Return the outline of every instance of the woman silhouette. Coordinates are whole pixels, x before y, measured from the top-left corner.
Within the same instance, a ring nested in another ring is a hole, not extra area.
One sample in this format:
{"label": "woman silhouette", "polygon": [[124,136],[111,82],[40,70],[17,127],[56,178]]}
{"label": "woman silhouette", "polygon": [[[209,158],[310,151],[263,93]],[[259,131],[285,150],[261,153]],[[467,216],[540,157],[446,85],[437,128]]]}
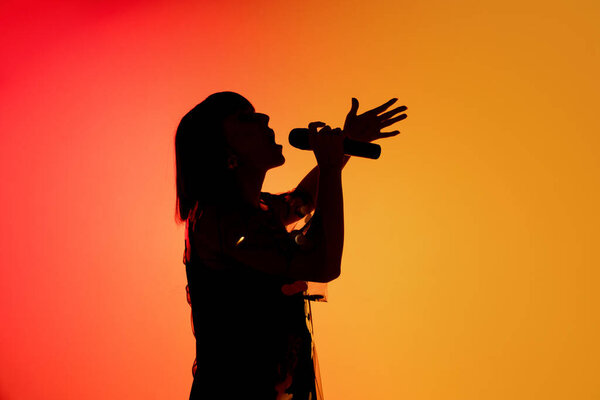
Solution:
{"label": "woman silhouette", "polygon": [[[318,165],[293,191],[275,195],[261,191],[266,171],[285,163],[281,145],[275,143],[273,130],[268,127],[269,116],[256,112],[250,102],[234,92],[219,92],[208,97],[185,115],[178,126],[175,138],[177,185],[177,210],[180,222],[187,222],[184,259],[188,284],[186,291],[192,310],[192,326],[196,339],[196,359],[190,399],[322,399],[311,334],[312,324],[307,306],[306,281],[327,282],[339,277],[344,233],[341,171],[348,158],[343,153],[343,139],[351,134],[353,139],[367,141],[396,134],[379,132],[380,128],[407,117],[390,118],[407,107],[400,107],[381,116],[376,115],[396,100],[356,117],[358,102],[354,100],[343,131],[318,122],[309,124],[309,137]],[[314,209],[314,214],[302,230],[287,232],[286,226],[310,214]]]}

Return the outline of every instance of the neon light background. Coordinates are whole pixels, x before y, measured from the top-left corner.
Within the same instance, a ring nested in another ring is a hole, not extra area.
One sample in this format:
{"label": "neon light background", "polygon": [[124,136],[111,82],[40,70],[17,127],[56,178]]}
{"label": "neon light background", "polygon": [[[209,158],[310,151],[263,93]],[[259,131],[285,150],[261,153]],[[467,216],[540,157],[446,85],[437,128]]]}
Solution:
{"label": "neon light background", "polygon": [[264,190],[277,192],[292,188],[315,164],[314,155],[287,146],[287,132],[316,119],[340,126],[355,95],[361,112],[396,96],[409,107],[409,119],[396,125],[402,134],[379,142],[384,152],[378,161],[351,159],[344,171],[346,234],[342,276],[329,287],[330,302],[313,308],[326,399],[402,398],[409,399],[594,399],[600,397],[598,284],[599,124],[598,120],[600,5],[597,1],[552,2],[532,1],[353,1],[253,2],[163,1],[98,2],[73,0],[60,2],[4,1],[0,7],[0,87],[1,177],[0,399],[184,399],[189,395],[194,346],[184,288],[183,227],[174,224],[174,131],[182,115],[213,91],[234,90],[248,97],[259,111],[268,113],[288,162],[267,175]]}

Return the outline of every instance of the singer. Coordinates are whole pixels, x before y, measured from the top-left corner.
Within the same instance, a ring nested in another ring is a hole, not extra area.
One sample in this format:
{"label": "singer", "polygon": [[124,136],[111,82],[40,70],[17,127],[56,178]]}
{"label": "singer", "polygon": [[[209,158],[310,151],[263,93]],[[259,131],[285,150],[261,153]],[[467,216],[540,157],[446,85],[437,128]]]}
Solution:
{"label": "singer", "polygon": [[[396,99],[357,116],[358,100],[354,99],[342,130],[319,121],[308,124],[310,145],[318,164],[293,190],[278,195],[261,191],[266,172],[285,163],[282,146],[277,143],[267,115],[256,112],[249,101],[237,93],[219,92],[209,96],[181,119],[175,135],[176,175],[176,211],[179,223],[185,222],[185,248],[183,256],[187,280],[186,292],[192,315],[192,328],[197,342],[190,399],[319,399],[323,397],[312,334],[312,323],[306,281],[328,282],[340,276],[344,234],[344,223],[341,172],[349,157],[344,155],[344,138],[365,142],[397,135],[399,131],[381,132],[383,128],[405,118],[405,106],[383,113]],[[286,226],[306,216],[307,223],[301,230],[288,232]]]}

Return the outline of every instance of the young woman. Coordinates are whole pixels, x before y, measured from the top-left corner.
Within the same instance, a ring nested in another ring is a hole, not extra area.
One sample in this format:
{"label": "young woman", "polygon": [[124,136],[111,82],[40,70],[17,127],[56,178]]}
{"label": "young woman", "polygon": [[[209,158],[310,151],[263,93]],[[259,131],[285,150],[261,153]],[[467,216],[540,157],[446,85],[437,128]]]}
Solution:
{"label": "young woman", "polygon": [[[177,210],[180,222],[187,222],[184,261],[186,268],[188,301],[192,308],[192,323],[196,341],[196,361],[190,399],[316,399],[322,397],[314,356],[306,294],[306,281],[327,282],[339,277],[344,233],[341,170],[349,158],[342,153],[344,137],[365,141],[396,135],[398,131],[383,133],[379,130],[407,116],[391,117],[407,108],[400,107],[379,116],[395,99],[357,117],[358,102],[354,100],[343,131],[318,122],[309,123],[309,140],[318,164],[294,190],[276,195],[261,191],[266,171],[284,163],[285,159],[268,124],[269,116],[256,112],[248,100],[234,92],[219,92],[210,96],[187,113],[180,122],[175,138],[177,185]],[[285,227],[314,211],[314,215],[301,231],[288,232]]]}

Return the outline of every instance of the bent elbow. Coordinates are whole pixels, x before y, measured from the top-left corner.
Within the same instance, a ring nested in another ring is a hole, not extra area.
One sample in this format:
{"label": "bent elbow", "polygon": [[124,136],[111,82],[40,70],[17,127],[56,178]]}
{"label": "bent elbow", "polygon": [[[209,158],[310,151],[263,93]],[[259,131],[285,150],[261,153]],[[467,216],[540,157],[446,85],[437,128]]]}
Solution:
{"label": "bent elbow", "polygon": [[339,269],[336,270],[336,271],[328,276],[327,277],[325,281],[325,283],[331,282],[332,281],[338,278],[341,274],[341,270]]}
{"label": "bent elbow", "polygon": [[325,283],[331,282],[339,277],[341,273],[341,264],[342,263],[338,262],[333,264],[327,265],[321,271],[318,275],[315,280],[316,282]]}

